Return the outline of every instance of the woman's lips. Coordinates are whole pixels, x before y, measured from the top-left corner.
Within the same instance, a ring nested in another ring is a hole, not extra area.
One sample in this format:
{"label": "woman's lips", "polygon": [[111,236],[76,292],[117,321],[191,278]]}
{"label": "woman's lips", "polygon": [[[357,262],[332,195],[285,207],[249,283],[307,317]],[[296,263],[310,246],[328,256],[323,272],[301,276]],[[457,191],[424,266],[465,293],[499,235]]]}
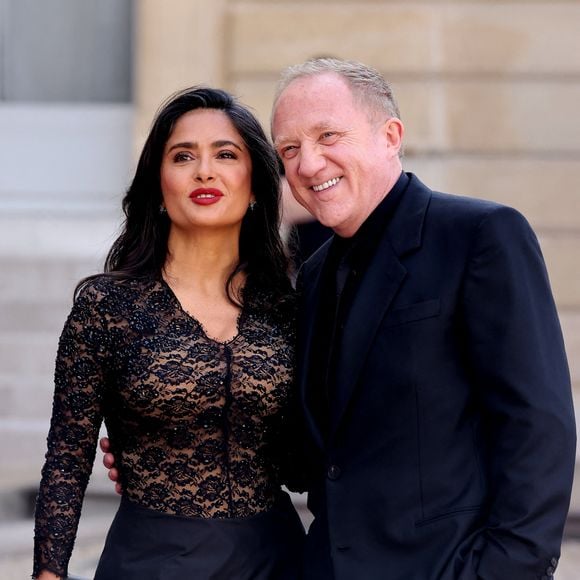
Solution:
{"label": "woman's lips", "polygon": [[200,188],[191,192],[189,197],[192,201],[198,205],[210,205],[216,203],[223,197],[223,193],[219,190],[214,188]]}

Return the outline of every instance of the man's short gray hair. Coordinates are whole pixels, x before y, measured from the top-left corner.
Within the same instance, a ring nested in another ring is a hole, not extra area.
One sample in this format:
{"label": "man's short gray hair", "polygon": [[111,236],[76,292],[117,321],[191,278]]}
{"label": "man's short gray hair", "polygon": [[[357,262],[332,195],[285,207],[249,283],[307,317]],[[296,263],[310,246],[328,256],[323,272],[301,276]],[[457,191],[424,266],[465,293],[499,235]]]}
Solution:
{"label": "man's short gray hair", "polygon": [[326,73],[333,73],[342,77],[349,85],[355,98],[360,103],[366,105],[373,116],[377,114],[381,115],[386,113],[388,117],[400,118],[399,110],[390,85],[380,73],[375,69],[359,62],[328,57],[311,59],[300,64],[289,67],[282,72],[274,98],[274,109],[282,92],[296,79]]}

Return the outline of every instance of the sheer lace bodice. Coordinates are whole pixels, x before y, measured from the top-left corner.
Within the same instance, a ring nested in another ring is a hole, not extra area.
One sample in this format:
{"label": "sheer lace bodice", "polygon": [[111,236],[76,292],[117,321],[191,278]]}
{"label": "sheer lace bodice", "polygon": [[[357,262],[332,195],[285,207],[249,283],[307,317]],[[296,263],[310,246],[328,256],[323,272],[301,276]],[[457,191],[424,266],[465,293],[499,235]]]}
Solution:
{"label": "sheer lace bodice", "polygon": [[121,475],[125,496],[141,505],[176,515],[209,518],[248,517],[272,507],[280,489],[279,458],[282,432],[291,395],[294,339],[293,321],[279,321],[272,316],[244,308],[238,322],[238,335],[224,344],[209,338],[197,321],[184,311],[164,281],[146,282],[138,281],[120,282],[98,276],[79,294],[62,333],[56,362],[53,413],[36,512],[35,553],[35,573],[44,568],[64,576],[71,553],[84,493],[92,468],[100,425],[104,419]]}

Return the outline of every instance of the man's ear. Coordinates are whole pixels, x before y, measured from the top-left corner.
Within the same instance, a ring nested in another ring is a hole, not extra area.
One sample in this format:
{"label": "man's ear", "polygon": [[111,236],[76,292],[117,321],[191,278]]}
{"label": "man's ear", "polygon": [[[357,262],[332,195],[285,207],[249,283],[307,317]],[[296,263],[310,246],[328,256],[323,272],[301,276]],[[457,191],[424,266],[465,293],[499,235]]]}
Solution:
{"label": "man's ear", "polygon": [[401,120],[395,117],[390,117],[385,123],[383,129],[389,148],[389,152],[394,156],[398,156],[401,149],[404,132],[404,126]]}

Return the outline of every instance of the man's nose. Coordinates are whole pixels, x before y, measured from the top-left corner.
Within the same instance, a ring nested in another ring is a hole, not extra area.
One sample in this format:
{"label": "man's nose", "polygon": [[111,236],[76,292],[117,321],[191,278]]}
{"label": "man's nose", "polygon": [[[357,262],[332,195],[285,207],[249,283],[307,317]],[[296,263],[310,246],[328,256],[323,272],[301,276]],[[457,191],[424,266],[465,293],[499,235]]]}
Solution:
{"label": "man's nose", "polygon": [[315,149],[309,149],[303,147],[300,152],[300,157],[298,169],[298,173],[302,177],[310,178],[314,176],[325,167],[326,161],[323,155]]}

